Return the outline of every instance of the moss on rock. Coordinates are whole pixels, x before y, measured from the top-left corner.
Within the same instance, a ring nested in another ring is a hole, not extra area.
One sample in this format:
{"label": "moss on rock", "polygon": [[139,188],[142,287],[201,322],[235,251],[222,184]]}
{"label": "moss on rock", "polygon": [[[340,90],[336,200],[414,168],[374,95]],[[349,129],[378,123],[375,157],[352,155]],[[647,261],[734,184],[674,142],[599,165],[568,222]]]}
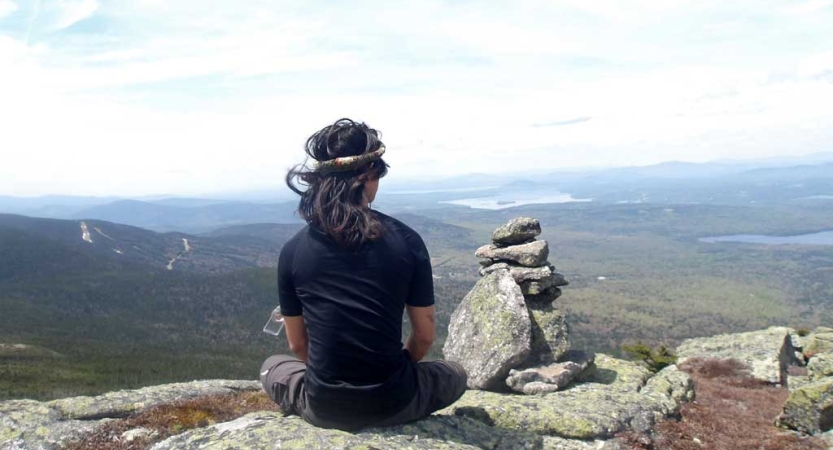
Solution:
{"label": "moss on rock", "polygon": [[828,424],[824,424],[825,416],[833,413],[833,378],[825,378],[819,381],[813,382],[791,391],[778,422],[780,426],[809,434],[817,434],[823,431],[827,431]]}
{"label": "moss on rock", "polygon": [[153,450],[169,450],[187,448],[197,448],[209,450],[276,448],[287,449],[378,449],[444,449],[448,450],[479,449],[499,449],[514,450],[543,448],[543,438],[528,432],[494,429],[467,418],[434,416],[412,424],[380,429],[369,429],[355,433],[315,428],[296,416],[284,417],[279,413],[253,413],[234,421],[184,433],[154,445]]}

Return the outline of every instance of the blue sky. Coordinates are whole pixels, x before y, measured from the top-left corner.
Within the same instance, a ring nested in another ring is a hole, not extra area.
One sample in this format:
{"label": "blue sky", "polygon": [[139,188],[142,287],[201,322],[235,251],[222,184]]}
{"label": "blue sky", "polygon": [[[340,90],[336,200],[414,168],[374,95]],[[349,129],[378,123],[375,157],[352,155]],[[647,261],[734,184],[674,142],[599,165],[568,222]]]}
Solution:
{"label": "blue sky", "polygon": [[302,141],[315,130],[343,116],[363,120],[384,133],[392,177],[438,177],[472,173],[651,164],[671,160],[693,161],[805,154],[833,149],[833,0],[785,1],[584,0],[364,2],[96,0],[0,0],[0,195],[77,194],[107,195],[188,194],[278,186],[287,167],[302,160]]}

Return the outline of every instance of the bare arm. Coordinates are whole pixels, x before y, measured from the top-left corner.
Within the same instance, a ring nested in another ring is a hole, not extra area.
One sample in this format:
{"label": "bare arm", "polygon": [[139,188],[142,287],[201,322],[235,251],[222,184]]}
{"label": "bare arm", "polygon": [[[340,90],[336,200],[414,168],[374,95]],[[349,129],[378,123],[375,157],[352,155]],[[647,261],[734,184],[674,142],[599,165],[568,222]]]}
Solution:
{"label": "bare arm", "polygon": [[435,308],[433,305],[426,307],[417,307],[406,305],[406,307],[412,330],[405,347],[409,352],[413,361],[418,362],[423,359],[430,349],[435,339]]}
{"label": "bare arm", "polygon": [[308,360],[308,352],[309,340],[306,325],[302,315],[297,316],[284,316],[284,321],[286,333],[288,339],[290,350],[301,360],[306,364]]}

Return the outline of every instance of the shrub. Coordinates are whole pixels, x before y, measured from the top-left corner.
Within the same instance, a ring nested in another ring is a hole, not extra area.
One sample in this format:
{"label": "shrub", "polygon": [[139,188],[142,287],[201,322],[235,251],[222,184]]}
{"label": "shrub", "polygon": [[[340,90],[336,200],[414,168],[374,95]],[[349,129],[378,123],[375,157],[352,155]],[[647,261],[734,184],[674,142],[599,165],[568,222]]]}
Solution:
{"label": "shrub", "polygon": [[[149,408],[125,419],[110,421],[93,432],[82,436],[64,446],[62,450],[143,450],[149,448],[156,442],[191,429],[204,427],[216,423],[230,421],[251,412],[267,410],[277,411],[278,407],[262,391],[208,396]],[[137,428],[146,428],[152,431],[152,435],[140,437],[128,442],[120,438],[124,432]]]}
{"label": "shrub", "polygon": [[651,372],[655,373],[670,365],[674,364],[678,357],[670,351],[666,346],[662,345],[655,348],[652,348],[641,342],[631,345],[623,345],[622,348],[631,358],[643,362]]}
{"label": "shrub", "polygon": [[668,421],[657,424],[650,435],[632,432],[622,433],[617,436],[630,450],[826,450],[826,446],[817,438],[810,438],[784,432],[774,425],[774,419],[780,413],[788,395],[787,388],[774,386],[751,377],[747,367],[739,361],[731,359],[709,359],[693,358],[680,365],[680,369],[690,374],[695,385],[696,401],[683,405],[679,421]]}

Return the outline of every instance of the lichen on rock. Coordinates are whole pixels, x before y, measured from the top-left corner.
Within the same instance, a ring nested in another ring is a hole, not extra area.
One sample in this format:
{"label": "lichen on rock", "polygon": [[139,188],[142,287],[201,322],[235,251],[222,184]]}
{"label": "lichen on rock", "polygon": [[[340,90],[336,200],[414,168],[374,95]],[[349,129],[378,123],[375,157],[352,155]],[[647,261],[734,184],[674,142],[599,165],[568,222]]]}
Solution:
{"label": "lichen on rock", "polygon": [[235,392],[258,390],[263,388],[258,381],[221,380],[205,380],[156,386],[132,390],[126,390],[107,393],[99,396],[90,397],[86,396],[66,398],[52,401],[46,404],[60,412],[66,419],[81,419],[86,420],[104,418],[118,418],[125,417],[135,411],[159,404],[209,395],[227,394]]}
{"label": "lichen on rock", "polygon": [[523,430],[570,439],[607,439],[626,429],[649,427],[659,418],[678,414],[681,403],[692,397],[692,384],[688,375],[678,370],[667,369],[656,374],[649,388],[646,382],[651,376],[650,372],[638,364],[599,354],[596,359],[597,368],[592,375],[585,377],[582,383],[572,385],[563,391],[537,396],[509,395],[483,391],[468,391],[459,401],[443,412],[472,418],[500,428]]}
{"label": "lichen on rock", "polygon": [[539,304],[535,303],[528,303],[528,308],[532,332],[531,350],[529,356],[525,362],[526,365],[532,365],[555,362],[570,350],[569,329],[565,314],[550,303]]}
{"label": "lichen on rock", "polygon": [[170,450],[188,448],[217,449],[253,449],[270,448],[293,449],[376,449],[380,450],[395,449],[427,449],[452,450],[499,449],[514,450],[543,448],[543,438],[527,431],[492,428],[473,420],[461,417],[433,416],[416,423],[387,428],[369,429],[354,433],[337,430],[316,428],[295,416],[284,417],[279,413],[264,412],[250,414],[233,421],[183,433],[156,444],[151,450]]}
{"label": "lichen on rock", "polygon": [[812,357],[818,354],[827,353],[833,353],[833,328],[823,327],[818,327],[809,335],[804,338],[803,354],[807,357]]}
{"label": "lichen on rock", "polygon": [[797,389],[792,389],[786,402],[783,411],[778,420],[780,426],[809,434],[818,434],[833,428],[833,376],[818,381],[809,383]]}
{"label": "lichen on rock", "polygon": [[810,358],[807,364],[808,375],[811,380],[819,380],[826,377],[833,377],[833,353],[823,353],[813,356],[815,357]]}
{"label": "lichen on rock", "polygon": [[492,389],[501,387],[510,369],[523,362],[530,355],[532,338],[532,327],[528,311],[519,287],[514,281],[508,271],[502,270],[490,274],[479,280],[474,288],[463,300],[451,317],[448,336],[443,348],[444,358],[462,364],[468,373],[468,386],[473,389]]}

